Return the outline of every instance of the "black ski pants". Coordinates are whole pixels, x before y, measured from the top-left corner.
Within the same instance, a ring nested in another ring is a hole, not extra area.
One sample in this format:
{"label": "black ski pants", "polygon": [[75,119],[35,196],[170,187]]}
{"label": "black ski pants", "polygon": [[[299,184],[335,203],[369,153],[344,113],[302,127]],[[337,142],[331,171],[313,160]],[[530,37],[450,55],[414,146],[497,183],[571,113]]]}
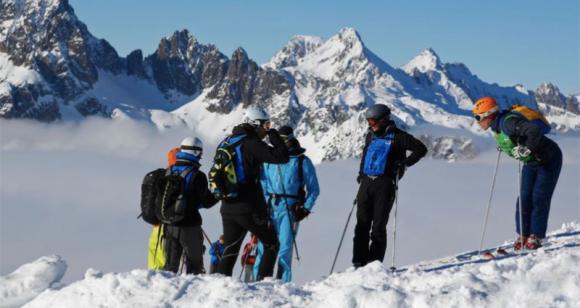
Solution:
{"label": "black ski pants", "polygon": [[264,253],[258,274],[257,280],[261,280],[265,277],[272,276],[276,259],[278,248],[278,243],[275,231],[266,215],[252,214],[228,214],[222,213],[224,244],[224,252],[221,261],[218,266],[218,272],[228,276],[232,276],[233,269],[237,259],[241,245],[248,231],[256,235],[264,246]]}
{"label": "black ski pants", "polygon": [[205,273],[203,262],[203,236],[201,226],[166,226],[165,233],[165,244],[166,262],[164,270],[171,271],[175,273],[179,271],[180,260],[183,253],[185,256],[184,263],[187,274],[198,274]]}
{"label": "black ski pants", "polygon": [[357,220],[353,242],[353,254],[352,263],[356,266],[363,266],[376,260],[383,261],[385,255],[387,244],[387,235],[386,230],[388,219],[395,197],[395,185],[390,177],[381,177],[374,179],[363,177],[357,195]]}

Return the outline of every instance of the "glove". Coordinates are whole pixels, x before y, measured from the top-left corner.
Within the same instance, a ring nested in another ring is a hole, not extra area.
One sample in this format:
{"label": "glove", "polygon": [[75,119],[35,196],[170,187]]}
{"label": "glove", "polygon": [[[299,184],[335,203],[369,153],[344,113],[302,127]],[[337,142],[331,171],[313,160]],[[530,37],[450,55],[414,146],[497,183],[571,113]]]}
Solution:
{"label": "glove", "polygon": [[511,155],[515,158],[519,160],[524,160],[529,158],[531,154],[531,150],[528,148],[524,146],[518,145],[511,150]]}
{"label": "glove", "polygon": [[305,208],[303,204],[298,204],[294,206],[293,211],[295,219],[296,222],[300,222],[310,214],[310,212],[309,210]]}
{"label": "glove", "polygon": [[363,176],[362,174],[359,174],[356,179],[357,183],[360,184],[362,180]]}

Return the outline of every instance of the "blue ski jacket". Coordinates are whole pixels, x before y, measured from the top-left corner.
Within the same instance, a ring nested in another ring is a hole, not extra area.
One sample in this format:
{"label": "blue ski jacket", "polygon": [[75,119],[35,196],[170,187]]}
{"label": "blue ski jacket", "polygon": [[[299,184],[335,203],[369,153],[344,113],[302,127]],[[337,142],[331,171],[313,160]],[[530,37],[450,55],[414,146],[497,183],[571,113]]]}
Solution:
{"label": "blue ski jacket", "polygon": [[[291,155],[288,162],[284,164],[276,164],[264,163],[261,175],[261,183],[265,201],[271,200],[274,195],[278,196],[279,202],[285,202],[289,207],[299,201],[303,201],[306,209],[311,210],[314,206],[315,202],[319,195],[319,186],[314,165],[308,157],[304,155],[303,152],[297,155]],[[302,160],[302,178],[303,183],[300,182],[299,160]],[[300,191],[303,185],[305,192],[304,200],[300,200]]]}

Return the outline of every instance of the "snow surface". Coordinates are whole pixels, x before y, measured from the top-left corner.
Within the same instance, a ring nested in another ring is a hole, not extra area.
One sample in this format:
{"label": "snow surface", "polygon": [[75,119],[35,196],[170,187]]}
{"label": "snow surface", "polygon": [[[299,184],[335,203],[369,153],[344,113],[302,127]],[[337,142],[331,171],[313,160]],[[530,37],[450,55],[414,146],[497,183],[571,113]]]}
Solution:
{"label": "snow surface", "polygon": [[59,287],[58,283],[64,275],[68,266],[61,257],[54,255],[42,257],[35,261],[21,266],[13,272],[5,276],[0,277],[0,307],[18,307],[33,299],[39,294],[49,288]]}
{"label": "snow surface", "polygon": [[[23,307],[222,307],[480,307],[578,307],[580,300],[580,223],[570,223],[548,236],[544,247],[534,252],[520,255],[516,254],[490,261],[484,261],[475,253],[468,258],[463,255],[451,257],[441,266],[442,260],[392,271],[378,262],[374,262],[356,271],[352,268],[300,286],[270,280],[247,284],[232,278],[219,275],[175,275],[171,273],[142,270],[105,274],[92,269],[87,270],[84,279],[58,289],[49,288]],[[14,278],[8,277],[4,280],[11,284]],[[53,272],[54,268],[47,268],[47,272]],[[32,275],[43,275],[39,272]]]}
{"label": "snow surface", "polygon": [[0,52],[0,84],[4,87],[9,85],[20,86],[24,84],[33,84],[42,80],[42,77],[35,71],[25,67],[17,66],[12,62],[7,54]]}

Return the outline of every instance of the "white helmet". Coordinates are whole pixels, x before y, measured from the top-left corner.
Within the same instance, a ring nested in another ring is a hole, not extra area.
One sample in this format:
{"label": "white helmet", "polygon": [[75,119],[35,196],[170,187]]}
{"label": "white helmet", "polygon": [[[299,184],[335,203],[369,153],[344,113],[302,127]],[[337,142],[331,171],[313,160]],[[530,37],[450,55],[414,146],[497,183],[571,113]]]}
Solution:
{"label": "white helmet", "polygon": [[202,140],[196,137],[186,137],[181,143],[180,147],[180,151],[186,153],[191,154],[199,158],[201,158],[201,157],[203,150],[203,144]]}
{"label": "white helmet", "polygon": [[248,123],[255,126],[259,126],[265,122],[270,120],[270,118],[268,114],[264,109],[257,107],[251,107],[245,111],[244,118],[245,123]]}

